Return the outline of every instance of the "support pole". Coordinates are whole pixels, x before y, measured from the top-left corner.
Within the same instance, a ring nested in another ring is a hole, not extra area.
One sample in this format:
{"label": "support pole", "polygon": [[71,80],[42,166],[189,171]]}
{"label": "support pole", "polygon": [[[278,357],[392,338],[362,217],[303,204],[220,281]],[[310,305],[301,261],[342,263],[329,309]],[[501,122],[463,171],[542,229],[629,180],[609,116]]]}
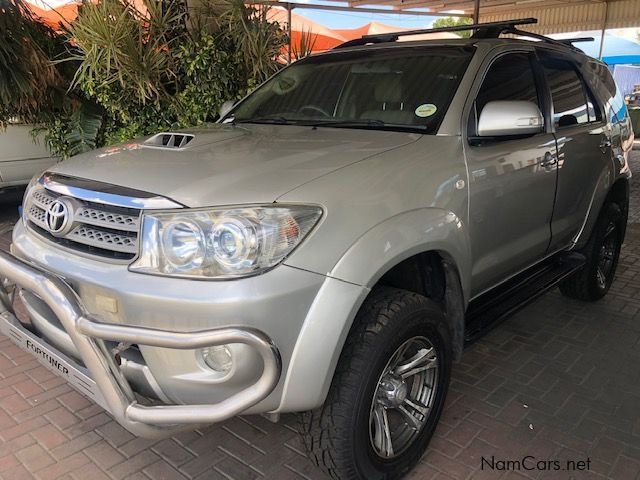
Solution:
{"label": "support pole", "polygon": [[608,19],[609,9],[609,2],[605,0],[604,5],[605,10],[603,22],[601,32],[601,37],[599,49],[599,54],[598,56],[599,60],[602,60],[603,54],[603,50]]}
{"label": "support pole", "polygon": [[291,64],[292,50],[292,11],[293,7],[291,3],[287,3],[287,23],[288,45],[288,52],[287,65]]}
{"label": "support pole", "polygon": [[480,19],[480,0],[475,0],[474,2],[473,21],[474,24],[478,24]]}

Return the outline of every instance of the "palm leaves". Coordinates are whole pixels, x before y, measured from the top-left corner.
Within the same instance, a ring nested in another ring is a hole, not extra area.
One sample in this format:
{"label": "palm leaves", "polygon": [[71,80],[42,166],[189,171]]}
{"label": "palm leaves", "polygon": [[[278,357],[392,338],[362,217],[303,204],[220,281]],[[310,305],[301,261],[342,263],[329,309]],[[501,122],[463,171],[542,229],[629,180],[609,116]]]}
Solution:
{"label": "palm leaves", "polygon": [[0,126],[13,117],[28,119],[36,117],[47,101],[50,90],[62,83],[57,69],[50,64],[48,55],[54,47],[55,39],[55,32],[33,19],[28,9],[22,0],[0,0]]}
{"label": "palm leaves", "polygon": [[266,7],[247,6],[240,0],[198,0],[189,10],[186,0],[142,0],[144,8],[134,0],[109,0],[87,1],[80,6],[78,17],[61,35],[33,19],[22,0],[0,0],[0,125],[15,116],[38,125],[55,155],[68,156],[99,146],[103,142],[117,141],[154,132],[160,129],[184,127],[215,119],[220,104],[227,99],[237,99],[277,70],[276,60],[285,42],[285,35],[278,25],[268,21]]}
{"label": "palm leaves", "polygon": [[251,79],[258,83],[262,82],[276,71],[278,66],[275,60],[279,54],[286,40],[284,32],[277,23],[268,21],[268,7],[262,6],[247,6],[243,0],[221,0],[223,6],[220,21],[224,28],[223,32],[230,37],[243,57]]}
{"label": "palm leaves", "polygon": [[189,10],[184,0],[144,0],[143,12],[130,0],[101,0],[97,3],[83,5],[76,20],[70,25],[69,34],[73,40],[73,49],[68,58],[80,64],[72,83],[105,108],[111,114],[106,140],[118,140],[127,135],[144,135],[161,129],[190,126],[215,119],[218,108],[223,101],[241,96],[250,88],[263,81],[277,69],[276,59],[285,39],[282,31],[277,24],[267,22],[266,9],[245,6],[242,0],[201,0]]}
{"label": "palm leaves", "polygon": [[95,4],[85,4],[80,10],[78,19],[70,25],[69,33],[77,50],[68,58],[81,62],[73,82],[90,95],[98,97],[117,86],[127,99],[122,103],[159,101],[176,94],[181,88],[182,67],[176,60],[177,53],[186,45],[199,41],[203,32],[212,32],[217,37],[227,37],[227,53],[242,55],[250,80],[262,81],[276,71],[277,65],[275,60],[284,41],[284,34],[277,24],[267,21],[267,11],[263,8],[246,6],[241,0],[209,0],[200,3],[194,19],[190,18],[184,0],[144,0],[145,12],[140,12],[131,0],[102,0]]}
{"label": "palm leaves", "polygon": [[298,60],[305,58],[313,53],[314,48],[317,40],[317,34],[314,34],[311,28],[301,30],[299,41],[291,45],[291,52],[293,59]]}
{"label": "palm leaves", "polygon": [[85,4],[80,10],[78,19],[70,25],[69,32],[76,50],[68,59],[80,61],[80,66],[74,78],[74,84],[79,86],[90,95],[100,96],[103,92],[118,89],[125,98],[141,103],[156,100],[162,96],[174,94],[177,88],[176,83],[177,74],[175,60],[172,54],[175,44],[180,42],[186,34],[184,24],[186,12],[181,1],[160,1],[148,0],[144,2],[147,11],[142,13],[131,2],[118,0],[103,0],[95,4]]}

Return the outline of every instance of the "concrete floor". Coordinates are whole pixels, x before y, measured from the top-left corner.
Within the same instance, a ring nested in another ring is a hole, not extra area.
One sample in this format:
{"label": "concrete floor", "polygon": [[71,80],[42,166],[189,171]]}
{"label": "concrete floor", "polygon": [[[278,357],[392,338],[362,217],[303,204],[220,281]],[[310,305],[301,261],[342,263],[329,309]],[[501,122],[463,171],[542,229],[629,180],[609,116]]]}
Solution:
{"label": "concrete floor", "polygon": [[[494,330],[470,349],[455,368],[445,412],[427,453],[409,478],[466,479],[497,478],[611,478],[617,480],[640,480],[640,185],[640,154],[636,154],[632,165],[635,171],[629,229],[616,279],[609,296],[594,305],[566,299],[554,290]],[[61,478],[81,480],[118,479],[174,479],[325,478],[304,456],[293,427],[294,416],[285,416],[280,424],[272,424],[260,417],[240,417],[209,428],[156,442],[134,438],[106,414],[5,339],[0,337],[0,477],[8,480]],[[534,470],[504,471],[505,464],[498,461],[518,460],[530,454],[536,461],[570,461],[589,470],[562,471]],[[16,205],[11,203],[0,206],[0,248],[8,248],[8,231],[16,216]],[[481,459],[492,460],[496,462],[493,470]]]}

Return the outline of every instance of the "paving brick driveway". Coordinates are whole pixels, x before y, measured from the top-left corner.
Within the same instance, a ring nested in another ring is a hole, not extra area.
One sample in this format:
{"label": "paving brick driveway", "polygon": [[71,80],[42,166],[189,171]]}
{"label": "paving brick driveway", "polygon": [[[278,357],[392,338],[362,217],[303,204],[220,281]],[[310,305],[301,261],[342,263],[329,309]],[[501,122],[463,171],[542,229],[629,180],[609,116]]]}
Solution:
{"label": "paving brick driveway", "polygon": [[[640,480],[640,152],[636,152],[631,221],[615,284],[605,300],[589,305],[564,298],[554,291],[523,310],[473,346],[455,368],[446,410],[429,450],[410,478],[491,478],[611,478],[617,480]],[[280,424],[272,424],[260,417],[237,418],[203,431],[188,433],[158,442],[134,438],[106,414],[5,339],[0,336],[0,477],[7,479],[58,478],[82,480],[117,479],[170,479],[325,478],[305,459],[293,428],[295,418],[286,415]],[[588,471],[562,472],[536,471],[506,471],[481,469],[481,459],[514,460],[532,455],[538,460],[590,460]],[[15,204],[0,205],[0,232],[8,229],[15,218]],[[9,236],[0,234],[0,248],[7,248]]]}

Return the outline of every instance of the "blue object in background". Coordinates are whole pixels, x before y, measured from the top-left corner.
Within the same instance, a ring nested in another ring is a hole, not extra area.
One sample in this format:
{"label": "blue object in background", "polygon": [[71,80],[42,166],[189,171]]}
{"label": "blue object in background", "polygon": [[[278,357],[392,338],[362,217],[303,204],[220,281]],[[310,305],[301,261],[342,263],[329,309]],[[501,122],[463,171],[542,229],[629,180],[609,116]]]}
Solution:
{"label": "blue object in background", "polygon": [[[633,92],[635,85],[640,85],[640,65],[637,66],[633,65],[613,65],[610,69],[615,80],[623,95],[627,95]],[[640,64],[640,57],[637,62]]]}
{"label": "blue object in background", "polygon": [[[611,33],[606,33],[605,36],[602,56],[603,61],[609,65],[636,63],[640,63],[640,44],[628,39],[620,37]],[[601,33],[592,31],[584,31],[570,34],[552,35],[554,38],[593,37],[594,41],[577,43],[574,45],[591,57],[598,58],[600,47]]]}
{"label": "blue object in background", "polygon": [[18,209],[19,218],[22,218],[23,213],[23,209],[22,205],[20,205],[17,207]]}
{"label": "blue object in background", "polygon": [[[616,81],[619,84],[624,95],[631,93],[634,85],[640,83],[640,79],[636,70],[627,70],[616,72],[618,66],[626,65],[640,65],[640,44],[632,40],[615,35],[612,33],[605,34],[602,56],[602,60],[609,66]],[[552,38],[561,39],[585,37],[593,37],[594,41],[574,43],[574,45],[588,55],[594,58],[598,58],[600,51],[601,32],[597,31],[583,31],[579,32],[556,34],[551,35]]]}

